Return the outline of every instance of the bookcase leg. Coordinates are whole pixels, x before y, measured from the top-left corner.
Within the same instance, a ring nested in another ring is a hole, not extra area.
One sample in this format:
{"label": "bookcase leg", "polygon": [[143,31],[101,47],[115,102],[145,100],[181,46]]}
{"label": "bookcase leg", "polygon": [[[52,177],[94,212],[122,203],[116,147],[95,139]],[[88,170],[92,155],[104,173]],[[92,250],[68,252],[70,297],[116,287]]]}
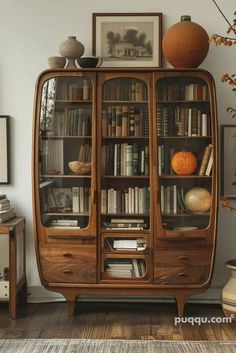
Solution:
{"label": "bookcase leg", "polygon": [[176,300],[178,312],[178,316],[181,317],[185,316],[184,315],[185,306],[188,298],[187,296],[180,295],[182,296],[176,296]]}
{"label": "bookcase leg", "polygon": [[66,299],[68,311],[69,316],[73,316],[74,315],[76,303],[76,298],[78,297],[74,296],[73,297],[71,296],[67,296]]}

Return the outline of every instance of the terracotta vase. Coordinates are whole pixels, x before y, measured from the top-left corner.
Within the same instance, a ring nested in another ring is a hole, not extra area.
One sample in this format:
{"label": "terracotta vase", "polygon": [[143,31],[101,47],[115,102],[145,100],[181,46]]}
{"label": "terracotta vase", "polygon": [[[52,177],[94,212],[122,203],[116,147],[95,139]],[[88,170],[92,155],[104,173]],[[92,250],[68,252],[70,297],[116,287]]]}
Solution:
{"label": "terracotta vase", "polygon": [[222,290],[222,300],[221,298],[222,303],[222,307],[224,312],[226,316],[228,316],[232,318],[232,320],[236,321],[236,260],[231,260],[227,262],[226,261],[226,265],[231,271],[231,275],[228,281]]}
{"label": "terracotta vase", "polygon": [[181,16],[181,22],[177,23],[169,28],[163,37],[162,46],[163,52],[167,60],[173,67],[178,68],[195,68],[199,66],[203,61],[208,53],[209,47],[209,37],[206,31],[198,24],[191,21],[191,16]]}
{"label": "terracotta vase", "polygon": [[84,45],[80,42],[77,40],[75,36],[69,36],[66,41],[62,42],[59,46],[59,51],[62,57],[64,57],[68,60],[67,63],[66,68],[76,68],[75,61],[77,59],[83,55],[84,51]]}

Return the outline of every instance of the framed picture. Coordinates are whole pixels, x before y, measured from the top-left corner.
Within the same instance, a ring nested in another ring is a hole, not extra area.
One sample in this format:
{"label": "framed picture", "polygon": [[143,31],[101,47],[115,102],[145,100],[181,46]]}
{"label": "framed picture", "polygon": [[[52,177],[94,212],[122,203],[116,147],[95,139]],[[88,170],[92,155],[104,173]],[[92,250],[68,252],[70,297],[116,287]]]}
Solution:
{"label": "framed picture", "polygon": [[161,49],[162,31],[162,13],[93,13],[93,55],[102,57],[104,67],[162,67],[162,53]]}
{"label": "framed picture", "polygon": [[0,184],[9,184],[10,182],[10,147],[9,132],[10,134],[9,127],[9,116],[0,116]]}
{"label": "framed picture", "polygon": [[222,125],[221,128],[221,195],[230,198],[236,198],[236,140],[236,125]]}

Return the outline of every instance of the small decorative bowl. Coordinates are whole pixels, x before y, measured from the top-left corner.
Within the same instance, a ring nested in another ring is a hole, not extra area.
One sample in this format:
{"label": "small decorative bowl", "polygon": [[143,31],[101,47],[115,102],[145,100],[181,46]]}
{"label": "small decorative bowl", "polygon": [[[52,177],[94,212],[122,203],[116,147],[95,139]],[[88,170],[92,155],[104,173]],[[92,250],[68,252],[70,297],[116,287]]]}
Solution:
{"label": "small decorative bowl", "polygon": [[76,161],[70,161],[68,164],[69,167],[72,172],[79,175],[87,175],[91,173],[91,163],[88,163]]}
{"label": "small decorative bowl", "polygon": [[53,56],[48,58],[48,62],[49,68],[57,69],[58,68],[64,68],[66,63],[66,58],[58,56]]}

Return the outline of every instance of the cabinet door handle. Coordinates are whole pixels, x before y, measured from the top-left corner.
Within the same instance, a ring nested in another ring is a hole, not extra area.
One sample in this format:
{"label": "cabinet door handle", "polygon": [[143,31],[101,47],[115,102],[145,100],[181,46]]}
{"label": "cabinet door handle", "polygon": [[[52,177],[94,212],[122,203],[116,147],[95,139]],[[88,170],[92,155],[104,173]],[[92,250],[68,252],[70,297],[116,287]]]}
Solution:
{"label": "cabinet door handle", "polygon": [[63,273],[66,274],[73,274],[73,271],[69,270],[64,270]]}
{"label": "cabinet door handle", "polygon": [[74,256],[73,255],[69,253],[64,253],[63,256],[66,257],[70,258]]}
{"label": "cabinet door handle", "polygon": [[185,274],[187,273],[181,272],[179,274],[178,272],[178,277],[187,277],[189,275]]}
{"label": "cabinet door handle", "polygon": [[190,258],[188,256],[184,255],[183,256],[179,256],[178,259],[181,260],[187,260]]}

